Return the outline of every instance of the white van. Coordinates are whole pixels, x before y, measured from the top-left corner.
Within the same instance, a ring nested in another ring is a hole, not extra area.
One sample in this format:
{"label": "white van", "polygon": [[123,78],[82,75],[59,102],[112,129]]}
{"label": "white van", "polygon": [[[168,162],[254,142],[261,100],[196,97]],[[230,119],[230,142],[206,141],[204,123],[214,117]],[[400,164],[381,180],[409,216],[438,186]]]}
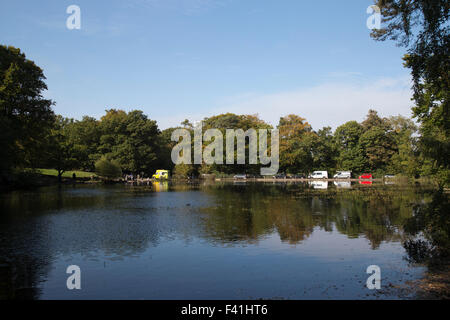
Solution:
{"label": "white van", "polygon": [[350,179],[351,177],[351,171],[337,171],[337,172],[333,177],[333,178],[338,179]]}
{"label": "white van", "polygon": [[309,178],[314,179],[328,179],[328,172],[326,171],[314,171],[313,173],[309,175]]}

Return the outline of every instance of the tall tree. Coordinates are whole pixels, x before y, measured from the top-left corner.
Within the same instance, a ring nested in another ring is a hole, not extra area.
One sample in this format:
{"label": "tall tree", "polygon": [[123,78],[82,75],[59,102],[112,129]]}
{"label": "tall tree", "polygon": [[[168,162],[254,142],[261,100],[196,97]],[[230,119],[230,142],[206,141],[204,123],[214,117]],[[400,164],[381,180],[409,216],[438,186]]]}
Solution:
{"label": "tall tree", "polygon": [[314,147],[317,141],[317,135],[312,130],[310,125],[305,118],[292,114],[280,118],[278,126],[280,139],[280,145],[279,149],[280,159],[280,170],[285,172],[294,173],[307,173],[312,171],[314,163],[313,153]]}
{"label": "tall tree", "polygon": [[450,80],[449,76],[450,64],[450,56],[449,52],[450,44],[450,27],[448,22],[450,6],[448,0],[376,0],[375,4],[379,6],[381,10],[382,22],[385,23],[385,28],[373,31],[371,35],[374,39],[382,41],[388,39],[397,41],[398,45],[407,47],[407,53],[404,57],[404,65],[411,70],[415,105],[412,110],[414,115],[421,124],[421,144],[424,154],[433,160],[435,170],[443,172],[440,176],[445,176],[444,183],[450,184],[450,163],[449,159],[450,149],[450,121],[449,108]]}
{"label": "tall tree", "polygon": [[324,170],[334,169],[336,167],[337,159],[338,149],[335,143],[333,133],[332,135],[331,127],[325,127],[317,131],[316,135],[317,139],[313,152],[314,164],[314,168],[317,170],[323,169]]}
{"label": "tall tree", "polygon": [[67,137],[72,144],[75,150],[75,155],[79,163],[81,169],[89,171],[93,171],[95,162],[102,156],[98,152],[101,134],[99,123],[96,119],[85,115],[81,121],[72,121],[66,126]]}
{"label": "tall tree", "polygon": [[397,153],[398,148],[394,137],[395,134],[388,119],[379,117],[377,112],[374,110],[369,110],[367,117],[361,124],[364,131],[359,140],[359,144],[363,148],[367,159],[368,169],[372,170],[384,171],[391,161],[392,156]]}
{"label": "tall tree", "polygon": [[[234,165],[226,165],[226,129],[241,129],[245,132],[249,129],[254,129],[256,132],[257,139],[259,139],[259,129],[271,129],[272,127],[259,118],[257,115],[239,115],[231,113],[227,113],[203,119],[203,130],[205,131],[209,129],[218,129],[222,134],[224,139],[223,140],[223,165],[218,164],[208,165],[203,164],[199,170],[202,173],[206,173],[215,172],[231,174],[232,173],[240,173],[259,174],[260,168],[260,164],[250,164],[249,157],[249,140],[247,137],[245,140],[244,150],[245,154],[245,164],[237,164],[237,139],[235,139],[234,152]],[[209,144],[204,142],[204,148]],[[270,139],[268,143],[270,145]]]}
{"label": "tall tree", "polygon": [[385,128],[381,126],[376,126],[378,127],[373,127],[365,132],[360,139],[360,146],[364,149],[368,164],[367,169],[374,170],[384,171],[390,162],[392,157],[397,151],[397,146],[391,132],[385,130]]}
{"label": "tall tree", "polygon": [[54,115],[51,107],[53,103],[50,99],[44,99],[42,94],[47,88],[43,71],[33,61],[26,59],[26,55],[17,48],[0,45],[0,123],[1,127],[0,136],[1,159],[0,164],[0,177],[13,167],[32,167],[38,162],[46,134],[52,126]]}
{"label": "tall tree", "polygon": [[72,119],[63,118],[62,116],[58,115],[55,119],[53,126],[49,133],[46,140],[46,144],[44,149],[46,152],[44,157],[45,159],[44,165],[48,168],[53,168],[57,170],[58,176],[58,181],[61,183],[62,175],[65,171],[75,169],[79,167],[79,162],[76,157],[76,151],[72,142],[68,136],[68,128],[73,121]]}
{"label": "tall tree", "polygon": [[104,155],[109,159],[117,161],[125,172],[139,173],[143,172],[149,175],[155,170],[158,164],[157,156],[159,152],[159,136],[160,132],[155,121],[149,119],[142,111],[136,110],[127,113],[122,110],[111,109],[107,111],[106,115],[101,118],[100,123],[101,136],[98,151],[100,154]]}
{"label": "tall tree", "polygon": [[418,129],[416,125],[412,120],[399,115],[390,117],[389,121],[394,133],[395,144],[397,145],[398,151],[392,156],[392,160],[389,166],[389,172],[397,174],[404,174],[410,176],[417,176],[420,174],[421,164],[418,152],[417,138],[416,134]]}
{"label": "tall tree", "polygon": [[367,166],[367,159],[365,155],[365,151],[360,144],[359,141],[364,131],[363,126],[356,121],[349,121],[337,128],[334,135],[339,153],[337,161],[337,169],[344,170],[350,170],[360,174]]}

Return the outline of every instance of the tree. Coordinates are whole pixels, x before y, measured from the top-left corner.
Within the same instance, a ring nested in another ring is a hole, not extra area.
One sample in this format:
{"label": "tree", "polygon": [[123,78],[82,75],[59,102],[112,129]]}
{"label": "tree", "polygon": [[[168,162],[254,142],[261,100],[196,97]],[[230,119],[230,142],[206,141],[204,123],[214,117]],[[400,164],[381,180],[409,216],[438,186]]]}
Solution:
{"label": "tree", "polygon": [[337,143],[340,148],[345,149],[353,148],[357,146],[359,142],[359,139],[363,132],[362,126],[356,121],[349,121],[342,125],[337,128],[334,135]]}
{"label": "tree", "polygon": [[121,110],[112,109],[107,111],[106,115],[102,117],[99,124],[101,133],[100,141],[98,149],[99,154],[108,156],[110,158],[115,159],[120,164],[124,171],[136,173],[144,172],[148,174],[155,170],[158,163],[157,155],[159,152],[159,136],[160,132],[155,121],[149,119],[142,111],[136,110],[127,113]]}
{"label": "tree", "polygon": [[[259,129],[271,129],[272,127],[259,118],[257,115],[238,115],[231,113],[227,113],[203,119],[203,132],[209,129],[218,129],[222,134],[223,138],[223,150],[226,151],[226,129],[241,129],[245,132],[249,129],[255,129],[257,141],[259,141]],[[249,164],[249,139],[245,138],[245,164],[237,164],[237,144],[235,138],[234,153],[234,165],[226,165],[226,152],[224,152],[222,165],[218,164],[206,165],[204,164],[197,169],[201,173],[212,173],[212,172],[229,174],[236,173],[240,173],[259,174],[261,165],[259,163],[255,164]],[[204,142],[202,147],[206,147],[209,144]]]}
{"label": "tree", "polygon": [[368,113],[365,120],[360,124],[365,132],[375,127],[382,127],[386,129],[387,130],[389,129],[389,125],[386,121],[386,119],[383,119],[379,116],[377,111],[372,109],[369,109]]}
{"label": "tree", "polygon": [[95,171],[97,175],[110,179],[118,178],[122,175],[122,171],[120,165],[117,161],[113,160],[109,160],[105,157],[100,158],[95,164]]}
{"label": "tree", "polygon": [[0,165],[0,176],[15,167],[34,167],[40,157],[40,153],[46,136],[52,126],[54,114],[51,108],[53,101],[43,98],[42,92],[47,89],[43,72],[33,61],[28,60],[20,50],[11,46],[0,45],[0,124],[2,129],[0,135],[1,160]]}
{"label": "tree", "polygon": [[364,132],[360,137],[359,142],[360,146],[364,149],[365,155],[367,159],[368,169],[372,170],[384,171],[389,164],[393,155],[399,151],[394,137],[395,133],[392,128],[388,119],[379,117],[377,111],[370,109],[366,118],[361,124]]}
{"label": "tree", "polygon": [[[419,120],[425,120],[435,108],[439,108],[446,104],[445,114],[440,115],[447,116],[445,121],[440,124],[448,130],[448,106],[449,83],[448,70],[450,70],[449,42],[450,38],[449,33],[450,28],[448,24],[450,6],[446,0],[376,0],[375,4],[380,7],[381,11],[382,22],[386,24],[386,28],[378,30],[374,29],[371,35],[375,40],[383,41],[387,39],[396,41],[399,45],[407,48],[408,53],[404,58],[406,67],[412,70],[414,98],[416,106],[413,110]],[[445,120],[445,117],[439,119]]]}
{"label": "tree", "polygon": [[399,45],[407,48],[407,53],[404,57],[404,66],[410,69],[413,82],[413,98],[416,104],[412,109],[414,115],[421,124],[421,148],[424,155],[432,159],[435,172],[441,172],[440,177],[445,176],[443,184],[450,184],[450,165],[449,161],[450,143],[449,135],[450,131],[449,101],[450,87],[450,80],[448,70],[450,70],[450,37],[449,33],[450,27],[448,23],[450,7],[447,0],[378,0],[374,3],[379,6],[381,10],[382,22],[386,23],[386,28],[379,30],[374,30],[371,35],[374,39],[382,41],[388,39],[396,41]]}
{"label": "tree", "polygon": [[193,124],[187,119],[185,119],[185,120],[181,122],[181,125],[185,128],[193,129]]}
{"label": "tree", "polygon": [[280,169],[285,172],[294,173],[307,173],[311,171],[314,165],[313,152],[314,147],[317,140],[317,135],[313,132],[309,123],[305,121],[306,119],[296,115],[292,114],[284,117],[281,117],[278,126],[280,138],[280,145],[279,149],[280,155]]}
{"label": "tree", "polygon": [[404,174],[415,177],[419,175],[422,164],[421,164],[418,152],[418,140],[415,135],[418,129],[416,125],[412,120],[399,115],[400,116],[393,116],[389,118],[390,125],[395,133],[394,137],[398,150],[392,157],[390,166],[389,167],[389,172],[397,174]]}
{"label": "tree", "polygon": [[337,161],[338,149],[334,141],[334,137],[331,130],[331,127],[324,127],[316,132],[317,141],[313,150],[314,168],[318,170],[324,167],[324,170],[333,169],[336,167]]}
{"label": "tree", "polygon": [[67,124],[66,129],[68,139],[73,145],[75,152],[75,156],[79,164],[80,168],[89,171],[93,171],[95,162],[102,156],[98,152],[101,134],[99,123],[96,119],[88,116],[84,116],[81,121],[73,121]]}
{"label": "tree", "polygon": [[58,173],[58,181],[61,182],[63,173],[68,170],[75,169],[79,164],[76,158],[76,151],[72,142],[68,139],[67,132],[67,128],[74,120],[64,118],[58,114],[55,119],[53,126],[46,140],[46,160],[44,163],[46,167],[56,169]]}
{"label": "tree", "polygon": [[192,176],[197,174],[193,165],[187,164],[182,164],[184,163],[176,165],[175,165],[173,171],[174,169],[174,176],[184,178]]}
{"label": "tree", "polygon": [[385,169],[390,162],[392,157],[397,151],[397,147],[394,140],[389,132],[385,131],[384,127],[373,127],[365,132],[363,134],[360,139],[360,146],[364,149],[367,160],[368,167],[366,167],[372,171],[375,170],[381,171],[385,170]]}
{"label": "tree", "polygon": [[356,172],[363,172],[367,166],[367,160],[364,149],[362,147],[359,142],[364,130],[361,124],[356,121],[349,121],[337,128],[334,135],[339,153],[337,161],[337,168],[341,170],[350,170]]}
{"label": "tree", "polygon": [[[175,165],[172,161],[171,156],[171,152],[173,148],[176,144],[176,142],[172,141],[171,138],[173,131],[180,128],[169,128],[164,130],[160,133],[158,138],[159,140],[159,145],[158,162],[160,168],[164,168],[168,170],[174,170]],[[192,166],[187,164],[186,164],[186,166]]]}

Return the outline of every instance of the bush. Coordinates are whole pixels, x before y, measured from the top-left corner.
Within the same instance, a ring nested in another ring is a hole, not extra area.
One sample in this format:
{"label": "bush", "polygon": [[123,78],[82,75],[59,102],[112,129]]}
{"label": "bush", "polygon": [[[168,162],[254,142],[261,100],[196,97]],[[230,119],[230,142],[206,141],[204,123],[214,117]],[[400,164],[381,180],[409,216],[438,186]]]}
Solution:
{"label": "bush", "polygon": [[113,160],[111,161],[103,157],[95,163],[95,171],[97,175],[103,177],[111,179],[121,177],[122,173],[121,167],[120,166],[117,162]]}
{"label": "bush", "polygon": [[174,171],[174,177],[180,178],[184,178],[189,177],[195,174],[195,169],[193,165],[183,164],[179,164],[175,166]]}

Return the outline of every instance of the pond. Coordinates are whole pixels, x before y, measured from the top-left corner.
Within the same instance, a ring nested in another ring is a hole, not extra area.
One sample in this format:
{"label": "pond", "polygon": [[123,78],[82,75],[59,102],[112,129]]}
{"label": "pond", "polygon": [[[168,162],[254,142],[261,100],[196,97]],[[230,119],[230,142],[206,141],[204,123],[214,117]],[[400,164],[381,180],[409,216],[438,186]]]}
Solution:
{"label": "pond", "polygon": [[[17,191],[0,195],[0,298],[65,299],[401,299],[414,298],[414,290],[410,290],[408,283],[423,276],[425,268],[408,263],[402,244],[406,237],[401,225],[411,216],[413,203],[425,201],[421,187],[390,184],[363,185],[346,183],[293,183],[211,182],[180,184],[165,182],[144,186],[122,185],[76,185],[47,187],[32,191]],[[68,290],[66,283],[69,276],[66,272],[69,265],[78,265],[81,271],[81,290]],[[366,285],[369,265],[379,266],[381,273],[381,289],[369,290]]]}

